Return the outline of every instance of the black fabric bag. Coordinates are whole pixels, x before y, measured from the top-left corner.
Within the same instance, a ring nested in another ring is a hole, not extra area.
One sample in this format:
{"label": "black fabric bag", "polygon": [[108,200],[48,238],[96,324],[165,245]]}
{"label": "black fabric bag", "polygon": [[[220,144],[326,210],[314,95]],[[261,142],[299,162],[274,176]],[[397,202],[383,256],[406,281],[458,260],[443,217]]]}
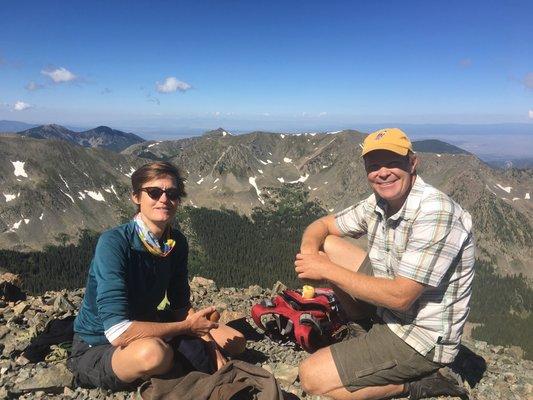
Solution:
{"label": "black fabric bag", "polygon": [[216,367],[213,359],[208,349],[206,342],[200,338],[187,336],[178,336],[172,342],[172,346],[174,350],[174,360],[183,367],[184,370],[188,372],[193,371],[199,371],[205,373],[210,374],[216,371]]}
{"label": "black fabric bag", "polygon": [[72,341],[74,336],[73,325],[75,317],[74,316],[70,316],[63,319],[55,319],[48,322],[43,332],[39,334],[32,340],[30,344],[25,350],[23,354],[30,362],[35,363],[44,360],[46,356],[50,351],[50,346]]}

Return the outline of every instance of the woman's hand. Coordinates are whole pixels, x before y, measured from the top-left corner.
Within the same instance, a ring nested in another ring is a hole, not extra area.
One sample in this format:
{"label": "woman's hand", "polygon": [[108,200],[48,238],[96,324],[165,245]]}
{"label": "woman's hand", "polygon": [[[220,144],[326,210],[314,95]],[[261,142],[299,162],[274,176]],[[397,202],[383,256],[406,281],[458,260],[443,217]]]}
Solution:
{"label": "woman's hand", "polygon": [[218,323],[210,321],[208,318],[209,315],[215,311],[215,307],[208,307],[199,311],[189,314],[186,319],[189,323],[189,334],[194,336],[201,337],[209,333],[210,330],[218,327]]}

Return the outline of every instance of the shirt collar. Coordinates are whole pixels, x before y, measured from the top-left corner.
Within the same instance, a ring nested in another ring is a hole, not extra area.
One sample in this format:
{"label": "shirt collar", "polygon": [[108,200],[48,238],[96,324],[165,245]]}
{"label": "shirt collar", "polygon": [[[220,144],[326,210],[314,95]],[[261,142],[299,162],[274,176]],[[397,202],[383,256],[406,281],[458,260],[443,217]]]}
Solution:
{"label": "shirt collar", "polygon": [[[417,175],[414,183],[410,191],[406,200],[400,209],[393,215],[388,218],[397,221],[400,217],[404,220],[409,220],[413,218],[419,207],[424,189],[426,185],[420,176]],[[376,212],[380,214],[382,218],[385,218],[388,207],[388,203],[384,200],[376,196],[377,201],[376,204]]]}

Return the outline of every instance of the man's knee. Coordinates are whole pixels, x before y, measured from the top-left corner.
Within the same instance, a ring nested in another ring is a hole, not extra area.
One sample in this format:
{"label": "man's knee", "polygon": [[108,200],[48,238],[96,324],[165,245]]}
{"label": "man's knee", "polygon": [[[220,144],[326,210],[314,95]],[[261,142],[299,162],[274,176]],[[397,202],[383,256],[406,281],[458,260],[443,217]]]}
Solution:
{"label": "man's knee", "polygon": [[316,378],[314,371],[316,368],[311,356],[302,362],[299,367],[299,377],[300,383],[302,390],[308,394],[316,395],[320,395],[320,382]]}
{"label": "man's knee", "polygon": [[350,270],[357,270],[367,255],[366,251],[349,240],[335,235],[328,235],[325,239],[323,246],[324,251],[332,261]]}
{"label": "man's knee", "polygon": [[136,353],[135,357],[139,367],[144,374],[158,374],[166,372],[171,368],[173,359],[173,350],[162,340],[158,338],[152,338],[148,339],[142,339],[137,345]]}
{"label": "man's knee", "polygon": [[326,254],[331,254],[337,251],[341,242],[340,241],[344,239],[334,235],[329,235],[324,239],[323,249]]}
{"label": "man's knee", "polygon": [[331,356],[330,348],[326,347],[317,351],[302,362],[299,367],[299,376],[301,387],[306,393],[316,395],[321,395],[342,386],[333,360]]}

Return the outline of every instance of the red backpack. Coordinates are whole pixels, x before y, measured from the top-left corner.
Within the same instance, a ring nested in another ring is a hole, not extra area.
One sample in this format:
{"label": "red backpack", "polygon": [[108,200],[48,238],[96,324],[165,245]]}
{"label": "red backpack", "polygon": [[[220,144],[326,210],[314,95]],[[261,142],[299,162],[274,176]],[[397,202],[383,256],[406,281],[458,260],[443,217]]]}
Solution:
{"label": "red backpack", "polygon": [[305,350],[311,353],[323,347],[340,339],[340,332],[344,326],[339,316],[338,304],[332,289],[326,288],[316,288],[314,297],[309,299],[303,298],[300,290],[287,289],[272,299],[266,299],[253,306],[251,310],[252,317],[257,326],[266,332],[264,333],[273,339],[289,340],[295,342]]}

